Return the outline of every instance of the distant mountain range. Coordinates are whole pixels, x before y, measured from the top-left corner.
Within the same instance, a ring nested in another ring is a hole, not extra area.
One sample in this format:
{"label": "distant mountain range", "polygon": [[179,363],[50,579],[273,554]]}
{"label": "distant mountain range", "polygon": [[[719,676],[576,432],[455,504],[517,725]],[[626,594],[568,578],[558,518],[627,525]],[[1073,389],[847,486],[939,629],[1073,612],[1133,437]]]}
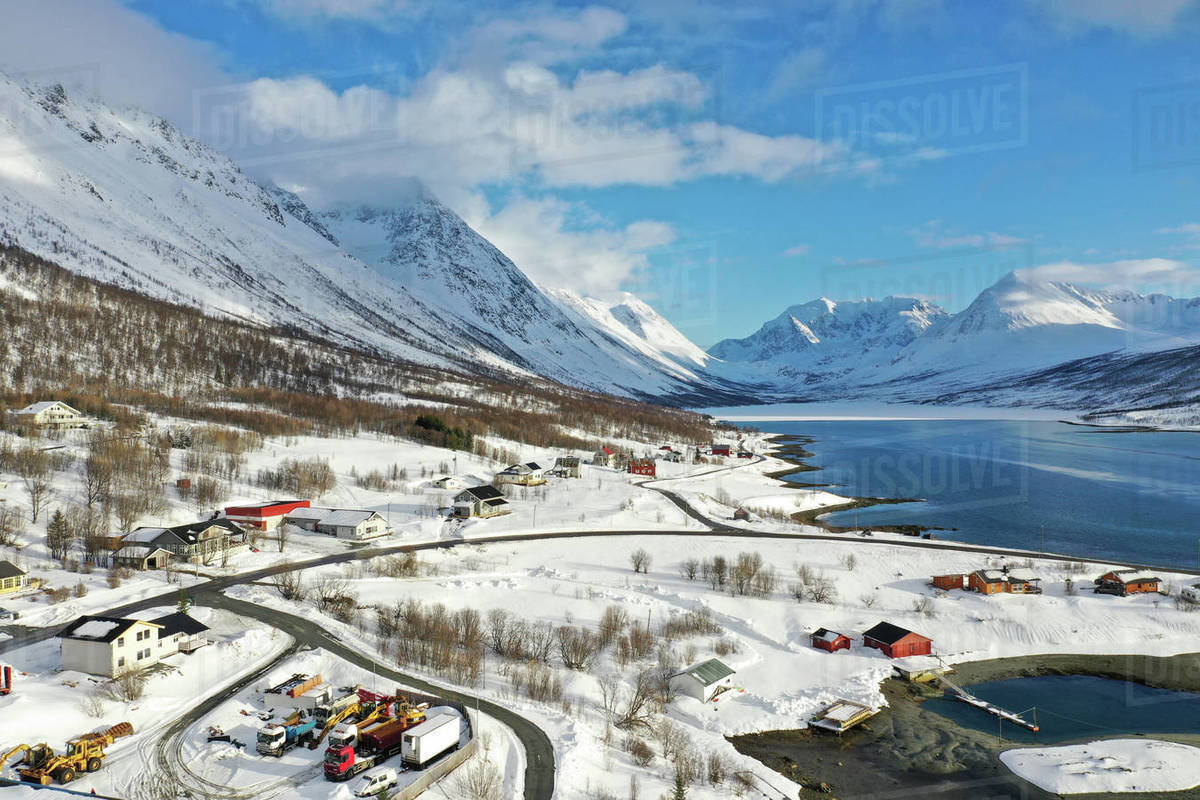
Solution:
{"label": "distant mountain range", "polygon": [[[586,389],[689,405],[862,397],[909,402],[981,402],[996,405],[1048,404],[1085,409],[1110,408],[1119,403],[1194,403],[1186,366],[1200,340],[1200,302],[1038,281],[1031,273],[1010,273],[954,315],[925,300],[906,298],[836,302],[825,298],[790,307],[746,338],[722,340],[705,353],[641,300],[628,294],[607,302],[535,284],[512,261],[416,182],[387,208],[360,206],[314,211],[295,194],[253,181],[232,161],[149,114],[72,99],[59,87],[31,87],[0,77],[0,239],[84,276],[206,311],[422,364],[477,372],[537,376]],[[1088,377],[1105,375],[1102,392],[1088,385]],[[1137,390],[1149,380],[1158,388],[1152,398]]]}

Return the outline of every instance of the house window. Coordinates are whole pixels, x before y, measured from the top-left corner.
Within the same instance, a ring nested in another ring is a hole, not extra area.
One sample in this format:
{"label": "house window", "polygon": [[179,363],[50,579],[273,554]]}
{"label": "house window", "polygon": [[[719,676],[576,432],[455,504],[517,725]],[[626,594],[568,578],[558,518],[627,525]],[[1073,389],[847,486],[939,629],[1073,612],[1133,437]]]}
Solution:
{"label": "house window", "polygon": [[124,667],[125,665],[125,656],[124,658],[123,656],[118,658],[117,663],[118,668]]}
{"label": "house window", "polygon": [[121,637],[117,639],[117,647],[123,647],[124,645],[124,637]]}

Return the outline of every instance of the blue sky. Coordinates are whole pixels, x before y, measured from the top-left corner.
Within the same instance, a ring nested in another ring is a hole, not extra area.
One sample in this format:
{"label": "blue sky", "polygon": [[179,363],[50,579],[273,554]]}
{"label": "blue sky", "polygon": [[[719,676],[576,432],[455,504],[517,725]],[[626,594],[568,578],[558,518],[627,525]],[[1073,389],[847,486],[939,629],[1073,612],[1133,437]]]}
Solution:
{"label": "blue sky", "polygon": [[296,190],[314,205],[392,202],[416,176],[541,282],[604,296],[626,288],[644,297],[700,345],[749,333],[787,306],[825,294],[839,300],[896,293],[925,296],[957,311],[1008,269],[1034,269],[1099,284],[1200,295],[1193,265],[1200,248],[1200,3],[1189,0],[1014,0],[989,4],[932,0],[827,0],[794,4],[683,3],[454,5],[388,0],[47,0],[14,0],[25,26],[71,19],[53,48],[28,46],[19,24],[0,36],[3,69],[34,72],[72,64],[94,64],[107,100],[144,106],[229,153],[253,174]]}

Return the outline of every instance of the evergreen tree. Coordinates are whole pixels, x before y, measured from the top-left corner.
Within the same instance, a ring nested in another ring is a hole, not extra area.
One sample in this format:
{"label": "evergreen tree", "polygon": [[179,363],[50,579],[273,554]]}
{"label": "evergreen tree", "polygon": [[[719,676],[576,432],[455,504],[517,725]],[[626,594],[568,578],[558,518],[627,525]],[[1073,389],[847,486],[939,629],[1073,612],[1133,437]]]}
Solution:
{"label": "evergreen tree", "polygon": [[687,785],[681,773],[676,770],[674,784],[674,789],[670,800],[687,800]]}
{"label": "evergreen tree", "polygon": [[179,591],[179,598],[177,604],[177,612],[185,615],[189,613],[193,603],[192,599],[181,588]]}
{"label": "evergreen tree", "polygon": [[56,509],[47,526],[46,541],[48,551],[52,558],[61,561],[65,559],[69,553],[72,537],[70,527],[67,519],[60,509]]}

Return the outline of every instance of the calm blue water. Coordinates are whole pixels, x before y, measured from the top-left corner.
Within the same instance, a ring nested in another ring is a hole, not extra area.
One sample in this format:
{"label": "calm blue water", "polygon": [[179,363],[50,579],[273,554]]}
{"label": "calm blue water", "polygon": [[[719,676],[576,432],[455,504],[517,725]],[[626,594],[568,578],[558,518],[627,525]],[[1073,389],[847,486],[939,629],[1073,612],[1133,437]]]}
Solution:
{"label": "calm blue water", "polygon": [[1093,736],[1145,733],[1200,733],[1200,694],[1157,689],[1134,683],[1084,676],[1046,676],[981,683],[966,688],[974,695],[1032,720],[1034,715],[1026,710],[1036,707],[1040,730],[1037,734],[1010,723],[1000,723],[996,717],[951,697],[938,698],[924,702],[923,708],[953,720],[962,726],[1003,736],[1006,741],[1053,743]]}
{"label": "calm blue water", "polygon": [[828,516],[829,521],[844,525],[919,524],[950,529],[933,532],[939,538],[1124,561],[1193,568],[1200,557],[1200,433],[1111,432],[1053,422],[953,420],[883,421],[786,421],[755,424],[764,431],[813,436],[811,464],[822,469],[793,476],[793,481],[835,484],[835,491],[856,496],[919,498],[925,502],[883,506]]}

